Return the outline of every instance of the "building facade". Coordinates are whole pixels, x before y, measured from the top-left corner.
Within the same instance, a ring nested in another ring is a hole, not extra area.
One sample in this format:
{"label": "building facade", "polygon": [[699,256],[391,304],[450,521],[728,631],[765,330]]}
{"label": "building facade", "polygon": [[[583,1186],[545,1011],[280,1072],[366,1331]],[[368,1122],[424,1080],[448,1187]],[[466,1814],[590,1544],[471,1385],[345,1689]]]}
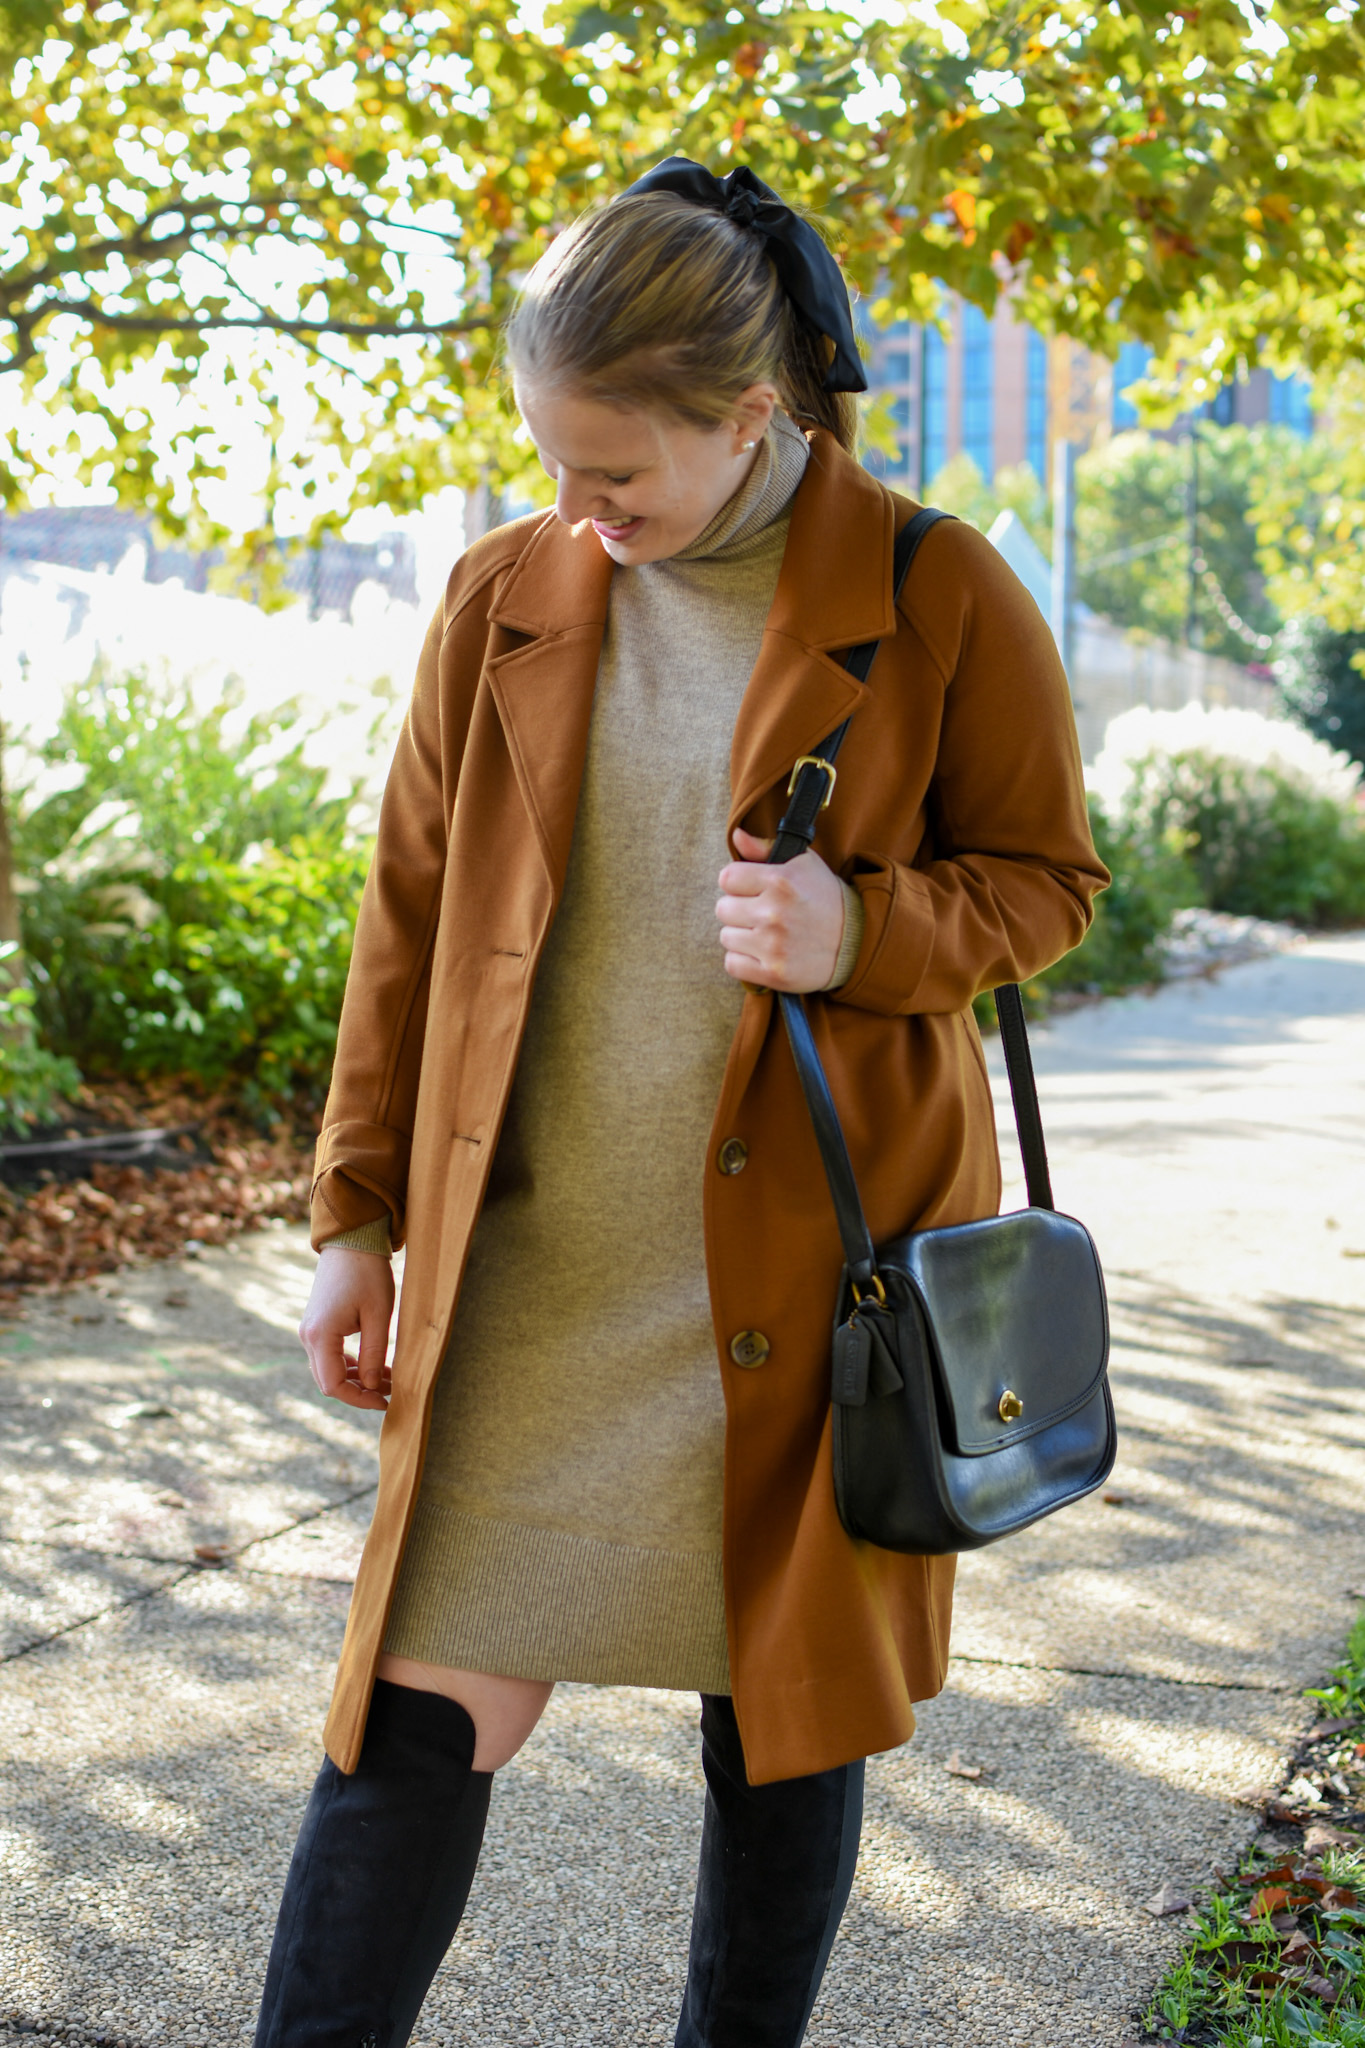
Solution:
{"label": "building facade", "polygon": [[[1152,353],[1141,343],[1123,343],[1114,362],[1065,337],[1043,337],[1014,316],[1009,300],[1002,298],[993,316],[953,295],[947,307],[947,333],[902,322],[881,330],[867,330],[871,392],[889,397],[897,445],[894,459],[873,451],[865,458],[869,469],[908,494],[921,497],[948,460],[966,453],[988,481],[1000,470],[1027,464],[1045,487],[1052,474],[1052,449],[1059,438],[1087,449],[1138,422],[1128,391],[1144,375]],[[1308,388],[1301,378],[1277,378],[1263,368],[1220,393],[1207,412],[1218,424],[1282,423],[1306,435],[1313,430]]]}

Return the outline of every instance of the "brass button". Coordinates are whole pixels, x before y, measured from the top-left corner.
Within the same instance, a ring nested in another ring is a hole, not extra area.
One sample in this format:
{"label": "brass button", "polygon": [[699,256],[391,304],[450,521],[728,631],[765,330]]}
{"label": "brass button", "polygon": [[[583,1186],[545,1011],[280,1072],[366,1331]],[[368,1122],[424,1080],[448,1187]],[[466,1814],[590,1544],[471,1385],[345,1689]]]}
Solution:
{"label": "brass button", "polygon": [[1007,1423],[1021,1416],[1023,1412],[1023,1402],[1013,1390],[1007,1389],[1001,1394],[998,1405],[998,1413],[1001,1421]]}
{"label": "brass button", "polygon": [[736,1365],[746,1369],[753,1369],[762,1364],[769,1356],[770,1346],[766,1337],[759,1331],[745,1330],[738,1333],[731,1341],[729,1348],[731,1358]]}
{"label": "brass button", "polygon": [[734,1176],[744,1170],[748,1158],[748,1147],[744,1141],[736,1137],[731,1137],[724,1142],[719,1150],[717,1163],[721,1174]]}

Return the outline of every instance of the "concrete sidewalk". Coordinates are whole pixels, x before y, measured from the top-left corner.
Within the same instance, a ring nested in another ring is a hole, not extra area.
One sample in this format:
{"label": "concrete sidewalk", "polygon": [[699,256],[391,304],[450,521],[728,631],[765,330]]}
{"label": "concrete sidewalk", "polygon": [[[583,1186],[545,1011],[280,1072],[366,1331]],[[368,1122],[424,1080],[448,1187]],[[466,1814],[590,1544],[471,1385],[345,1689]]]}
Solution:
{"label": "concrete sidewalk", "polygon": [[[1365,938],[1354,935],[1064,1018],[1037,1045],[1059,1202],[1093,1227],[1110,1277],[1122,1450],[1110,1493],[963,1564],[951,1683],[906,1751],[873,1762],[859,1883],[808,2038],[815,2047],[1120,2048],[1181,1933],[1142,1909],[1163,1881],[1196,1886],[1247,1842],[1255,1819],[1232,1795],[1272,1774],[1365,1589]],[[0,1336],[3,1823],[0,1864],[0,2041],[32,2021],[66,2039],[217,2047],[248,2041],[279,1885],[318,1754],[318,1731],[373,1483],[375,1423],[315,1398],[291,1333],[313,1264],[298,1232],[280,1230],[195,1261],[32,1302]],[[524,1755],[500,1776],[475,1901],[415,2038],[458,2048],[671,2043],[683,1967],[702,1796],[691,1697],[563,1687]],[[193,1552],[225,1543],[235,1555],[223,1569]]]}

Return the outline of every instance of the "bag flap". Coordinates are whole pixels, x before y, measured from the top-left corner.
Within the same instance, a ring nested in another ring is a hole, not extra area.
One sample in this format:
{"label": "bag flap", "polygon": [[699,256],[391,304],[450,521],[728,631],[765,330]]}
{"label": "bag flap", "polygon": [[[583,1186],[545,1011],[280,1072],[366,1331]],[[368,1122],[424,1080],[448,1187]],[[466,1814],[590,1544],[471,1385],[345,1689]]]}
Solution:
{"label": "bag flap", "polygon": [[1050,1210],[1031,1208],[967,1224],[919,1232],[886,1248],[878,1259],[883,1273],[903,1273],[917,1298],[926,1326],[944,1410],[944,1427],[960,1455],[979,1455],[1025,1439],[1078,1409],[1091,1397],[1108,1364],[1108,1320],[1103,1281],[1093,1241],[1081,1223]]}

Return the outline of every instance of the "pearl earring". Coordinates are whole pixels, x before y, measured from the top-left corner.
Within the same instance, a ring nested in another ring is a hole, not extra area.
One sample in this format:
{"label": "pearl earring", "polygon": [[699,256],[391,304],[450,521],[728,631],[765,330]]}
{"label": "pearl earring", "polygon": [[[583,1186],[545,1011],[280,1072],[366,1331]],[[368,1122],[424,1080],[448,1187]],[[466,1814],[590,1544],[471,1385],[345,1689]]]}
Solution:
{"label": "pearl earring", "polygon": [[742,451],[748,451],[753,449],[757,445],[756,440],[751,439],[746,441],[741,444]]}

